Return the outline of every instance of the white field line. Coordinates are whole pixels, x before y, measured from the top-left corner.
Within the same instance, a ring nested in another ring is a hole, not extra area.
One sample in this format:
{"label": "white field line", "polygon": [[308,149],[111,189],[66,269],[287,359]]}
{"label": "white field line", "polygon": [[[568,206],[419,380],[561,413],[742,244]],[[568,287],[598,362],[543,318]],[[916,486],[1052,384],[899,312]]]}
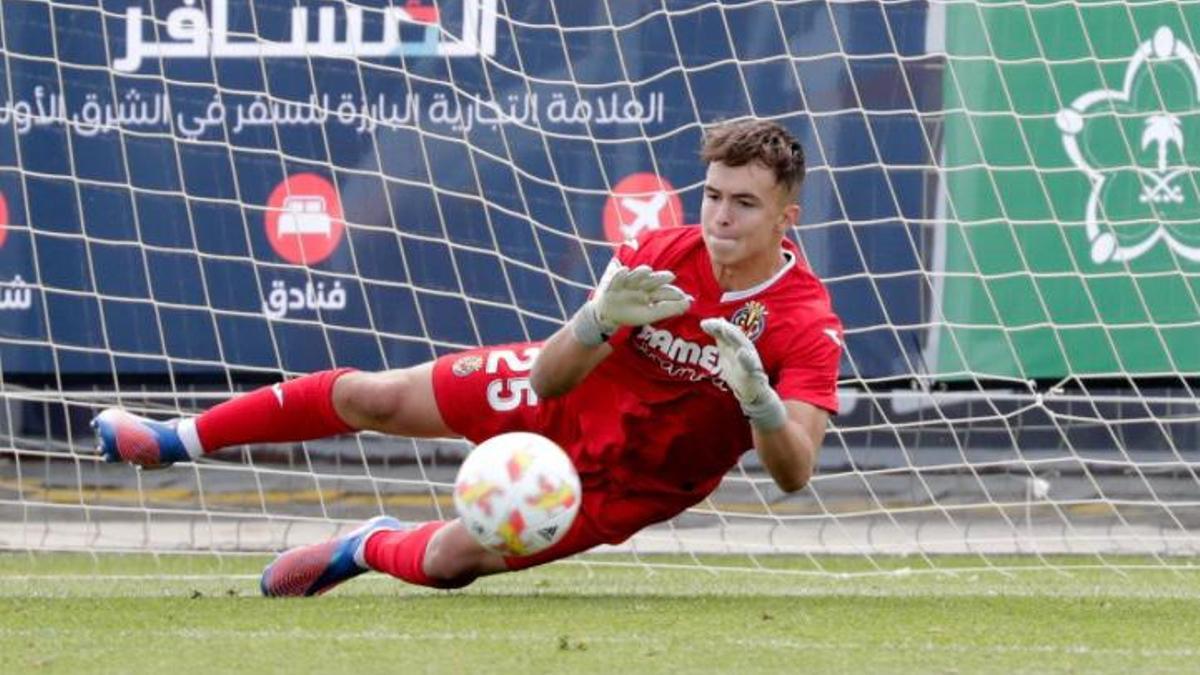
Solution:
{"label": "white field line", "polygon": [[[827,577],[805,580],[813,585],[783,586],[775,584],[721,586],[717,584],[708,585],[702,594],[690,585],[675,588],[649,577],[641,584],[627,580],[622,589],[615,589],[598,574],[595,586],[554,587],[549,590],[531,587],[524,582],[515,582],[510,588],[498,587],[491,581],[488,588],[471,587],[449,591],[407,586],[401,581],[382,574],[366,575],[355,580],[349,587],[362,587],[365,583],[393,585],[399,590],[420,594],[436,593],[509,597],[568,594],[583,597],[626,597],[647,594],[670,597],[744,597],[748,596],[809,597],[917,598],[924,597],[989,598],[1029,598],[1200,599],[1200,587],[1182,589],[1154,584],[1139,586],[1113,576],[1111,584],[1080,583],[1072,585],[1070,580],[1057,577],[1061,583],[1055,586],[1021,588],[994,571],[980,574],[944,574],[945,583],[932,587],[923,585],[911,586],[900,574],[886,580],[878,577],[869,580],[883,583],[863,587],[850,580]],[[109,583],[219,583],[258,581],[259,574],[133,575],[6,575],[0,574],[0,597],[21,597],[12,586],[38,582],[53,582],[57,584],[83,584],[95,586],[95,593],[76,587],[51,596],[160,597],[171,590],[160,587],[113,588]],[[991,581],[1006,583],[1002,586],[988,587]]]}
{"label": "white field line", "polygon": [[[278,630],[236,630],[163,627],[155,633],[161,637],[175,637],[187,640],[222,641],[234,640],[397,641],[439,641],[461,643],[534,643],[556,638],[582,644],[607,644],[671,650],[673,642],[638,636],[595,636],[584,633],[558,633],[552,629],[543,632],[523,631],[395,631],[380,629],[356,631],[319,631],[300,629]],[[976,654],[1065,654],[1107,657],[1156,657],[1193,658],[1200,656],[1200,649],[1188,647],[1168,648],[1129,648],[1097,647],[1086,644],[1049,645],[1045,644],[981,645],[954,645],[929,642],[886,642],[882,643],[830,642],[781,638],[740,638],[709,636],[708,640],[715,640],[731,646],[762,649],[807,651],[816,650],[846,652],[851,651]],[[111,631],[95,628],[0,628],[0,638],[43,639],[85,638],[90,639],[103,635],[124,638],[144,637],[144,631],[126,630]]]}

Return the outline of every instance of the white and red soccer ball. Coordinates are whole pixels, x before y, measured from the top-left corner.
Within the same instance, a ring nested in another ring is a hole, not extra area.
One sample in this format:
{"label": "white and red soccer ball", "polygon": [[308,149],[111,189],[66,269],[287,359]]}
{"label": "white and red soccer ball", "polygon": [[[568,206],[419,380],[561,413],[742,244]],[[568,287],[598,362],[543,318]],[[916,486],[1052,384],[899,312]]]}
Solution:
{"label": "white and red soccer ball", "polygon": [[512,432],[495,436],[478,445],[463,462],[456,478],[453,497],[459,516],[473,537],[487,549],[509,556],[531,555],[547,548],[561,539],[569,529],[578,512],[582,494],[578,474],[566,453],[550,439],[533,433]]}

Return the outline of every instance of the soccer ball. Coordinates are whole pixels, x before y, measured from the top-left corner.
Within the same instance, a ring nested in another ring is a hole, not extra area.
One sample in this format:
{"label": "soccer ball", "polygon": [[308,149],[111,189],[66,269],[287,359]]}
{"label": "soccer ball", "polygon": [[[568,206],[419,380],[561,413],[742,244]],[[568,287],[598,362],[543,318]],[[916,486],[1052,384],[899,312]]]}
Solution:
{"label": "soccer ball", "polygon": [[565,452],[551,440],[535,433],[511,432],[494,436],[480,444],[468,455],[457,474],[453,498],[460,517],[473,537],[487,549],[508,556],[531,555],[547,548],[561,539],[570,527],[579,509],[582,494],[578,474]]}

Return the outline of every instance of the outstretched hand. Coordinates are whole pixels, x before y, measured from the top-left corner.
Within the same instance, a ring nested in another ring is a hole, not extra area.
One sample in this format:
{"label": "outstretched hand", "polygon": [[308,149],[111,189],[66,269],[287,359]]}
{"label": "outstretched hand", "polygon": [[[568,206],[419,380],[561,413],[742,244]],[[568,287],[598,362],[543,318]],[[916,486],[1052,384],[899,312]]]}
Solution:
{"label": "outstretched hand", "polygon": [[676,279],[672,271],[655,271],[645,264],[631,269],[620,265],[612,267],[598,285],[593,299],[598,320],[607,334],[619,327],[627,325],[643,325],[682,314],[690,307],[692,297],[671,283]]}
{"label": "outstretched hand", "polygon": [[785,408],[780,398],[771,387],[757,350],[741,329],[723,318],[710,318],[701,321],[700,327],[715,340],[719,355],[719,376],[730,388],[741,405],[743,411],[755,427],[765,430],[772,430],[783,426],[787,417]]}
{"label": "outstretched hand", "polygon": [[599,345],[620,327],[644,325],[682,314],[691,306],[692,297],[671,283],[676,279],[674,273],[669,271],[656,271],[644,264],[630,269],[614,261],[599,282],[591,299],[572,318],[572,327],[575,335],[584,345]]}

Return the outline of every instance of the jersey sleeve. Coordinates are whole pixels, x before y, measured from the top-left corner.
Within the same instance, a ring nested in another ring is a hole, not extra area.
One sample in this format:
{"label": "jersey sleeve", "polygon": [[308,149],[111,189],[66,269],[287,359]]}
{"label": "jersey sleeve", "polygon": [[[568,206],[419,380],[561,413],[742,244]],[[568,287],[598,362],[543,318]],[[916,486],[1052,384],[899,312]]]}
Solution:
{"label": "jersey sleeve", "polygon": [[622,244],[618,247],[613,260],[618,263],[627,267],[631,267],[636,265],[639,252],[639,248],[636,246],[636,242],[631,244],[627,242]]}
{"label": "jersey sleeve", "polygon": [[779,369],[775,389],[778,395],[784,400],[797,400],[807,402],[837,415],[838,409],[837,386],[840,359],[843,347],[842,327],[836,317],[832,316],[799,333],[788,349]]}
{"label": "jersey sleeve", "polygon": [[[640,236],[638,240],[621,244],[608,264],[597,283],[597,287],[604,284],[607,278],[614,273],[622,266],[629,268],[645,263],[646,254],[640,245],[642,239]],[[589,300],[595,296],[595,287],[588,294]]]}
{"label": "jersey sleeve", "polygon": [[641,232],[636,239],[622,243],[617,250],[614,259],[627,267],[632,267],[642,264],[655,265],[655,260],[661,252],[667,230],[650,230]]}
{"label": "jersey sleeve", "polygon": [[[598,286],[604,283],[605,279],[616,271],[620,266],[629,267],[634,267],[643,262],[640,258],[640,248],[637,241],[623,243],[619,246],[601,276],[597,283]],[[588,298],[594,297],[595,291],[594,287],[589,293]]]}

